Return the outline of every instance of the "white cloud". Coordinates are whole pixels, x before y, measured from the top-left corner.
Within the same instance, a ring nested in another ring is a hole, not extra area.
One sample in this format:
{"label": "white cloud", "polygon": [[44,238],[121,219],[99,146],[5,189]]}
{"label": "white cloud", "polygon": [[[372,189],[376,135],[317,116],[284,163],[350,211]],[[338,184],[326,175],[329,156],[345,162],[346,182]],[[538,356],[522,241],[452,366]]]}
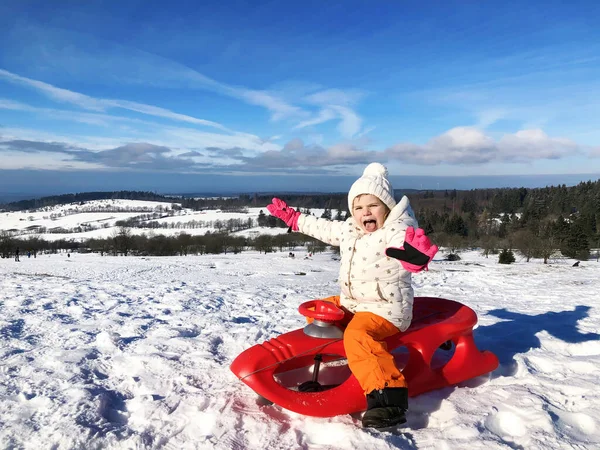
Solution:
{"label": "white cloud", "polygon": [[[0,69],[0,77],[12,83],[23,85],[35,89],[53,100],[74,105],[87,110],[102,112],[114,109],[123,109],[147,115],[198,125],[210,127],[229,133],[235,132],[218,123],[175,112],[161,107],[126,100],[97,98],[51,85],[47,83],[25,77]],[[203,85],[209,85],[211,89],[225,94],[268,109],[272,114],[271,119],[275,121],[293,117],[308,117],[309,113],[298,107],[288,104],[282,99],[265,91],[261,91],[225,85],[212,80],[208,83],[203,75],[198,74],[201,78]],[[321,124],[334,119],[340,119],[337,129],[344,138],[351,138],[361,130],[362,120],[349,106],[339,105],[330,105],[320,110],[317,116],[304,120],[292,129],[300,129]],[[335,100],[345,103],[351,103],[351,98],[357,97],[357,94],[350,95],[338,90],[328,90],[314,95],[313,101]],[[18,110],[41,112],[43,110],[8,100],[0,102],[0,108]],[[99,116],[87,116],[86,120],[82,117],[75,120],[92,124],[98,124],[104,119]]]}
{"label": "white cloud", "polygon": [[[0,109],[18,110],[41,114],[54,120],[74,121],[106,127],[115,127],[116,122],[124,124],[120,126],[121,136],[109,139],[101,137],[75,135],[71,136],[62,135],[29,129],[13,128],[11,139],[21,139],[46,142],[60,142],[69,143],[76,146],[80,145],[86,148],[106,148],[107,145],[113,147],[135,140],[142,140],[174,148],[194,148],[217,147],[224,148],[237,147],[255,151],[279,150],[282,146],[274,142],[282,136],[275,136],[265,139],[252,134],[232,131],[228,134],[206,132],[192,128],[168,126],[151,121],[114,115],[35,107],[22,103],[0,99]],[[106,143],[98,147],[96,142]],[[123,126],[129,124],[138,126],[136,127]],[[3,133],[9,133],[8,129],[4,128]]]}
{"label": "white cloud", "polygon": [[235,97],[243,99],[249,103],[267,108],[272,114],[271,119],[275,121],[281,120],[289,117],[304,116],[308,114],[300,108],[287,103],[282,99],[265,91],[259,91],[222,85],[225,92],[229,92]]}
{"label": "white cloud", "polygon": [[[127,149],[131,166],[133,151],[139,149],[160,149],[160,158],[153,157],[151,162],[156,165],[162,164],[174,170],[187,170],[184,158],[188,158],[191,172],[201,164],[240,173],[257,172],[278,168],[288,173],[304,170],[336,170],[343,166],[361,165],[375,160],[391,164],[398,162],[412,166],[470,166],[473,171],[479,166],[494,165],[508,168],[539,161],[566,158],[576,155],[581,156],[600,157],[600,148],[582,146],[568,139],[549,136],[540,129],[525,130],[495,138],[476,128],[470,127],[457,127],[431,139],[426,144],[400,143],[381,151],[368,150],[369,140],[345,142],[326,147],[316,143],[307,145],[300,139],[292,139],[283,146],[256,136],[242,133],[228,134],[213,133],[185,127],[162,126],[154,127],[126,138],[112,139],[84,136],[68,137],[31,130],[3,128],[0,143],[14,141],[8,149],[12,152],[7,163],[8,154],[3,153],[3,166],[17,167],[21,164],[36,164],[31,155],[34,151],[56,154],[56,161],[52,167],[58,167],[60,161],[73,160],[109,164],[103,159],[94,160],[92,153],[104,152],[104,156],[124,155]],[[44,161],[38,168],[42,168],[49,163]],[[142,168],[141,162],[137,162],[135,167]],[[53,150],[64,148],[63,153]],[[18,159],[22,151],[23,159]],[[14,104],[10,107],[22,107]]]}
{"label": "white cloud", "polygon": [[52,143],[59,142],[72,147],[83,147],[92,150],[99,150],[109,147],[115,147],[123,144],[123,141],[128,139],[127,137],[121,138],[116,138],[99,136],[77,135],[75,136],[24,128],[18,128],[4,127],[0,129],[0,142],[11,140],[25,140]]}
{"label": "white cloud", "polygon": [[337,116],[333,110],[329,109],[323,109],[317,115],[310,119],[303,121],[296,125],[293,129],[301,129],[307,127],[321,124],[331,120],[335,119]]}
{"label": "white cloud", "polygon": [[500,120],[507,117],[508,113],[505,109],[486,109],[478,112],[477,115],[478,117],[477,128],[486,128]]}
{"label": "white cloud", "polygon": [[21,111],[39,114],[54,120],[61,120],[84,123],[93,125],[104,126],[114,126],[114,122],[120,122],[134,124],[142,124],[156,126],[159,124],[139,119],[113,115],[98,113],[91,113],[78,111],[36,107],[22,103],[3,99],[0,99],[0,109],[4,109],[16,111]]}
{"label": "white cloud", "polygon": [[357,91],[344,91],[337,89],[327,89],[312,94],[305,97],[304,101],[310,104],[315,104],[322,107],[316,116],[303,121],[294,127],[294,129],[299,129],[324,123],[333,120],[340,119],[337,129],[341,136],[347,139],[352,138],[361,131],[362,123],[362,119],[351,107],[363,97],[364,93]]}
{"label": "white cloud", "polygon": [[327,149],[326,158],[328,165],[343,164],[350,164],[366,162],[373,154],[373,152],[366,151],[355,146],[349,143],[342,143],[331,146]]}
{"label": "white cloud", "polygon": [[176,113],[164,108],[123,100],[101,100],[108,108],[122,108],[148,115],[170,119],[214,128],[228,132],[232,132],[222,125],[215,122],[197,118],[187,115]]}
{"label": "white cloud", "polygon": [[309,103],[320,105],[330,105],[351,106],[357,103],[361,98],[365,96],[364,92],[356,90],[345,91],[338,89],[326,89],[306,96],[304,100]]}
{"label": "white cloud", "polygon": [[470,127],[456,127],[439,136],[432,139],[424,145],[408,144],[404,143],[395,145],[389,148],[385,152],[391,160],[399,160],[415,164],[431,165],[436,164],[473,165],[491,162],[527,162],[544,159],[557,159],[584,152],[584,148],[571,140],[560,138],[551,138],[539,129],[520,131],[514,134],[505,134],[500,140],[496,141],[478,129]]}
{"label": "white cloud", "polygon": [[538,159],[559,159],[574,153],[578,153],[582,150],[580,146],[571,140],[562,138],[551,138],[540,129],[532,129],[530,130],[523,130],[511,135],[510,134],[504,135],[498,143],[498,148],[504,159],[518,161]]}
{"label": "white cloud", "polygon": [[299,123],[292,129],[300,129],[321,124],[333,120],[339,119],[339,123],[336,127],[342,137],[349,139],[353,138],[361,131],[362,123],[362,119],[358,114],[348,107],[336,105],[330,105],[323,109],[315,116]]}
{"label": "white cloud", "polygon": [[105,108],[98,100],[83,94],[56,87],[46,83],[17,75],[2,69],[0,69],[0,76],[10,82],[31,87],[40,91],[54,100],[61,102],[70,103],[89,110],[103,111]]}
{"label": "white cloud", "polygon": [[26,104],[5,99],[0,99],[0,109],[3,109],[19,111],[25,111],[34,112],[40,109]]}
{"label": "white cloud", "polygon": [[[77,79],[95,80],[99,83],[133,84],[167,88],[201,89],[240,100],[250,104],[266,108],[270,111],[272,120],[278,120],[290,117],[301,117],[309,115],[300,108],[288,103],[276,93],[223,83],[201,73],[171,59],[132,47],[116,43],[111,40],[100,39],[88,33],[80,33],[60,28],[29,24],[17,28],[18,35],[13,35],[11,45],[15,52],[43,67],[46,72],[54,71],[61,74],[68,73]],[[65,98],[64,93],[58,93],[61,98]],[[93,53],[88,49],[93,47]],[[84,99],[74,99],[80,101]]]}
{"label": "white cloud", "polygon": [[338,130],[343,137],[347,138],[351,138],[355,136],[361,129],[362,123],[362,119],[352,109],[342,106],[332,106],[330,107],[340,114],[341,120],[337,127]]}
{"label": "white cloud", "polygon": [[[56,170],[95,170],[104,168],[103,164],[98,164],[85,162],[73,161],[72,156],[48,152],[49,153],[26,153],[9,150],[2,150],[2,162],[0,165],[0,169],[5,170],[25,170],[29,169]],[[2,148],[2,142],[0,142],[0,148]]]}

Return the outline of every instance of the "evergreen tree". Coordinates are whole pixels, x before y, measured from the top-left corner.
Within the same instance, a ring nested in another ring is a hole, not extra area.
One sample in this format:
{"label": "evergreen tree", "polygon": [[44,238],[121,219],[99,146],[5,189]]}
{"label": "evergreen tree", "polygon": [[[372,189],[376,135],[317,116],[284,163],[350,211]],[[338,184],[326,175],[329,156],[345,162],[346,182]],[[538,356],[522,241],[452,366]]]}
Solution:
{"label": "evergreen tree", "polygon": [[510,222],[510,218],[508,214],[503,214],[501,218],[501,221],[498,230],[498,235],[500,238],[504,238],[507,236],[509,229]]}
{"label": "evergreen tree", "polygon": [[468,232],[467,227],[462,217],[455,214],[446,222],[444,227],[444,231],[449,234],[455,234],[461,236],[467,236]]}
{"label": "evergreen tree", "polygon": [[497,261],[501,264],[510,264],[515,262],[516,260],[513,252],[512,251],[505,248],[506,249],[503,249],[499,256],[499,261]]}
{"label": "evergreen tree", "polygon": [[551,234],[560,242],[564,241],[570,233],[570,226],[569,224],[562,215],[559,215],[557,219],[552,226]]}
{"label": "evergreen tree", "polygon": [[560,249],[562,254],[568,257],[583,260],[587,260],[590,255],[590,248],[587,236],[585,233],[581,224],[576,222],[571,228],[571,232],[563,242]]}
{"label": "evergreen tree", "polygon": [[257,220],[258,226],[261,227],[266,227],[267,225],[267,217],[263,211],[264,210],[260,210],[259,213]]}

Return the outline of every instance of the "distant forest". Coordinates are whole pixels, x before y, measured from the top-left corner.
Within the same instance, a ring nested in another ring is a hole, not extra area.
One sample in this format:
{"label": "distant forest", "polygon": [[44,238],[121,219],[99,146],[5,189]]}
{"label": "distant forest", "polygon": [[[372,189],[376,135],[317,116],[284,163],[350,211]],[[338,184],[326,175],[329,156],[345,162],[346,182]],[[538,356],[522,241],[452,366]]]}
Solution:
{"label": "distant forest", "polygon": [[[564,185],[541,188],[514,188],[463,190],[396,191],[397,200],[404,194],[409,198],[420,225],[438,244],[454,252],[462,248],[479,247],[486,253],[496,253],[498,249],[509,249],[519,251],[525,258],[542,257],[546,261],[558,249],[566,256],[579,259],[588,259],[592,248],[600,249],[600,180],[584,182],[570,188]],[[103,199],[121,199],[144,200],[178,203],[184,208],[196,210],[217,209],[234,211],[244,207],[263,207],[270,203],[272,197],[277,196],[308,213],[313,209],[324,209],[323,217],[342,219],[348,216],[347,193],[305,193],[243,194],[235,197],[211,198],[200,198],[165,196],[150,192],[119,191],[115,192],[90,192],[47,197],[31,200],[26,200],[0,205],[0,211],[32,210],[44,207]],[[269,216],[260,215],[259,226],[281,226],[281,222]]]}

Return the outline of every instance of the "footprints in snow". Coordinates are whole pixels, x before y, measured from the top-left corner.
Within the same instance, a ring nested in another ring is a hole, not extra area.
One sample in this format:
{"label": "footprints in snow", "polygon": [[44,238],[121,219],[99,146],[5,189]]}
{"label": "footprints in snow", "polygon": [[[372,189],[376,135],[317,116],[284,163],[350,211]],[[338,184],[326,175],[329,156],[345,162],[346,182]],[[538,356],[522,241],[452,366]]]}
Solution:
{"label": "footprints in snow", "polygon": [[534,433],[533,427],[548,432],[553,429],[558,434],[568,439],[586,443],[593,442],[597,426],[594,419],[585,413],[574,413],[551,407],[545,408],[545,411],[532,412],[528,409],[519,410],[510,405],[505,405],[495,411],[486,418],[483,425],[490,432],[496,435],[505,442],[516,444],[516,448],[527,448],[531,446]]}

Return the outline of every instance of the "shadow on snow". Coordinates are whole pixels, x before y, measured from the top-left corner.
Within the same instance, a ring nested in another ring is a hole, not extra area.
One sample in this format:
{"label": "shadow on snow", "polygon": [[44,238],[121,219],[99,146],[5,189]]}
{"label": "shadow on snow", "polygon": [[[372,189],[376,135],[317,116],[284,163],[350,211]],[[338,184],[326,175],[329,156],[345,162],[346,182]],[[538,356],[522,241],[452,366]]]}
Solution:
{"label": "shadow on snow", "polygon": [[574,344],[590,341],[596,341],[600,339],[600,334],[594,333],[582,333],[576,325],[579,321],[588,317],[591,306],[578,305],[573,311],[548,312],[536,315],[529,315],[510,311],[504,308],[489,311],[488,314],[504,320],[493,325],[478,327],[474,332],[477,344],[482,349],[488,349],[494,352],[500,361],[500,366],[495,373],[500,376],[512,376],[516,371],[515,355],[525,353],[532,349],[541,348],[541,341],[535,334],[544,331],[563,342]]}

